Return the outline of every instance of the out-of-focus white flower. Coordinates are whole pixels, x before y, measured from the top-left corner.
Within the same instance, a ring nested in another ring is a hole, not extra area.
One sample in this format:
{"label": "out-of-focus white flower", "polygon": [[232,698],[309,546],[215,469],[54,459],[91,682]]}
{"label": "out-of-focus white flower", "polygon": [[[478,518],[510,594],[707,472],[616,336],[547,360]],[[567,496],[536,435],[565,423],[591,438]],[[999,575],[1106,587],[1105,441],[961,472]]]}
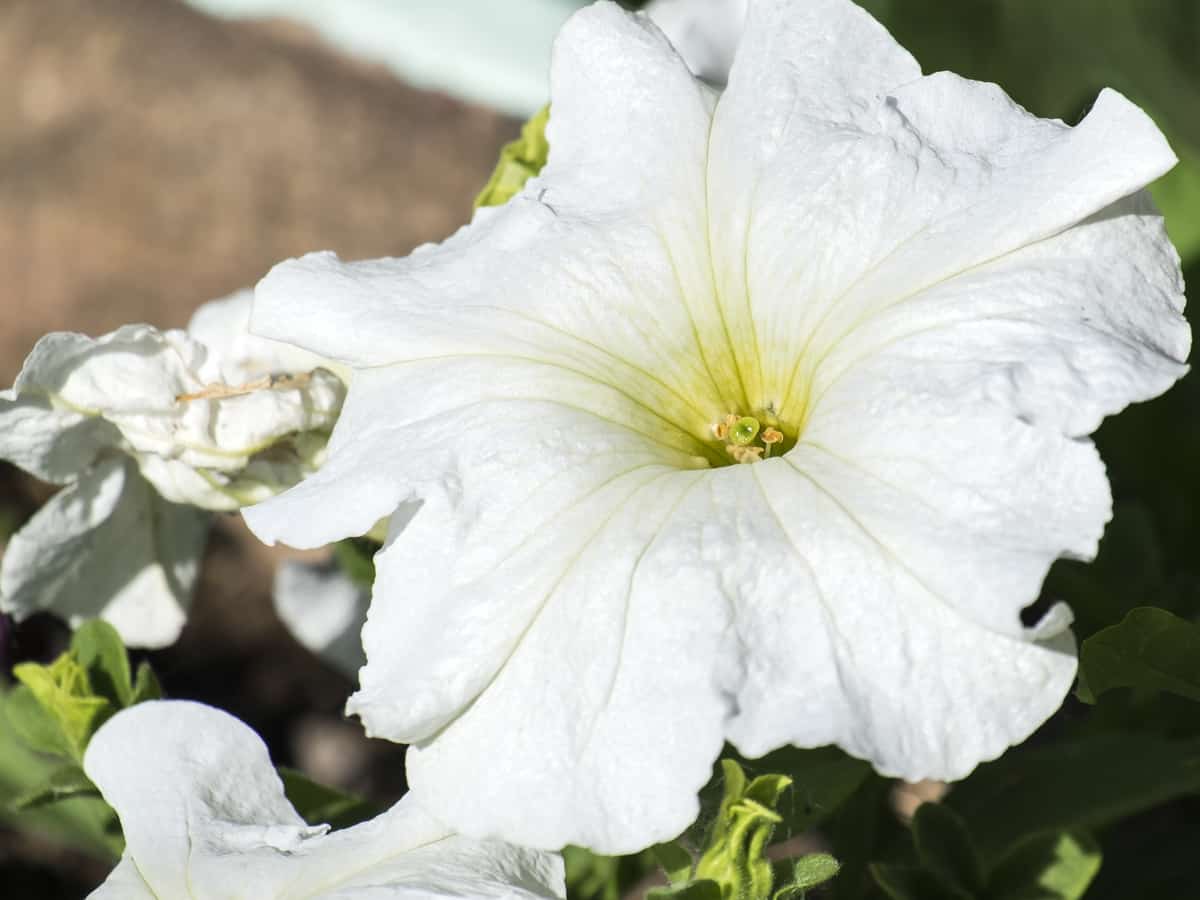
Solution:
{"label": "out-of-focus white flower", "polygon": [[243,335],[252,294],[248,290],[196,315],[203,341],[184,331],[129,325],[96,339],[73,333],[53,333],[39,340],[10,390],[0,393],[0,457],[62,488],[10,541],[0,564],[0,609],[23,616],[40,609],[52,609],[72,622],[99,615],[112,622],[131,646],[161,646],[174,640],[183,624],[208,523],[204,510],[229,510],[266,498],[296,483],[318,466],[345,393],[343,382],[309,353]]}
{"label": "out-of-focus white flower", "polygon": [[675,835],[697,814],[696,792],[726,738],[752,757],[784,744],[837,744],[892,776],[955,779],[1024,738],[1058,707],[1076,672],[1067,609],[1058,606],[1032,629],[1019,619],[1056,557],[1092,557],[1112,506],[1102,463],[1087,436],[1109,414],[1166,390],[1183,372],[1189,345],[1178,259],[1141,187],[1172,167],[1174,156],[1151,120],[1119,94],[1105,90],[1078,127],[1032,117],[993,86],[942,73],[926,77],[880,25],[847,0],[760,0],[752,5],[725,93],[694,78],[654,25],[602,2],[574,16],[555,45],[549,165],[504,207],[483,210],[453,238],[404,258],[345,264],[329,253],[280,264],[257,289],[254,327],[355,367],[347,404],[318,475],[244,514],[259,536],[308,547],[357,533],[394,511],[363,636],[368,660],[351,706],[373,734],[409,743],[409,782],[434,813],[460,830],[549,847],[569,842],[620,853]]}
{"label": "out-of-focus white flower", "polygon": [[85,771],[120,817],[126,844],[125,854],[106,882],[89,896],[95,900],[173,900],[186,897],[201,900],[299,900],[303,898],[503,898],[523,900],[566,896],[561,859],[555,854],[526,850],[496,841],[476,841],[450,834],[409,797],[371,821],[330,834],[327,826],[308,826],[288,801],[262,741],[251,729],[222,711],[186,701],[152,701],[128,708],[112,718],[92,737],[84,761]]}
{"label": "out-of-focus white flower", "polygon": [[317,564],[285,559],[276,571],[273,592],[275,610],[280,619],[299,643],[351,678],[356,678],[358,670],[365,662],[360,635],[365,620],[370,597],[370,588],[357,584],[335,564]]}

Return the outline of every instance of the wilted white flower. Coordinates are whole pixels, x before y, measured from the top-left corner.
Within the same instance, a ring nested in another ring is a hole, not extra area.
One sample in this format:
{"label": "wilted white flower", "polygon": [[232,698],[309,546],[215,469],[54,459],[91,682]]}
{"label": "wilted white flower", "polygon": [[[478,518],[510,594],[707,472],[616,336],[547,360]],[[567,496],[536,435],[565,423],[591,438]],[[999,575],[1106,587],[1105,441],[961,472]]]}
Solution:
{"label": "wilted white flower", "polygon": [[558,38],[554,60],[549,165],[514,200],[406,259],[344,264],[328,253],[280,264],[258,287],[254,328],[354,366],[353,383],[324,468],[292,491],[244,513],[260,536],[306,547],[360,532],[393,512],[364,637],[368,661],[351,704],[371,733],[407,743],[412,789],[456,829],[545,847],[570,843],[627,852],[678,833],[697,813],[695,795],[726,738],[751,757],[785,744],[837,744],[891,776],[955,779],[1024,738],[1059,705],[1076,672],[1067,609],[1059,605],[1031,629],[1019,619],[1056,557],[1092,557],[1112,506],[1103,466],[1088,436],[1106,415],[1165,390],[1184,372],[1189,343],[1178,260],[1142,187],[1171,167],[1175,158],[1151,120],[1119,94],[1105,90],[1079,126],[1034,118],[994,87],[943,73],[926,76],[880,25],[847,0],[760,0],[752,5],[725,92],[719,95],[691,75],[654,25],[604,2],[575,15]]}
{"label": "wilted white flower", "polygon": [[19,616],[50,608],[73,623],[99,615],[111,622],[130,645],[159,646],[173,642],[183,624],[209,519],[201,510],[229,510],[267,497],[297,482],[317,466],[344,396],[344,384],[311,354],[245,335],[251,293],[243,292],[197,313],[196,334],[132,324],[95,339],[72,333],[53,333],[39,340],[9,391],[0,392],[0,456],[62,489],[10,540],[0,566],[0,608]]}
{"label": "wilted white flower", "polygon": [[201,900],[283,900],[317,898],[559,898],[565,895],[561,859],[553,854],[522,849],[494,841],[476,841],[452,835],[408,797],[373,820],[331,834],[327,826],[308,826],[288,801],[264,744],[251,729],[222,711],[186,701],[153,701],[127,708],[102,726],[88,745],[84,769],[119,816],[127,846],[119,865],[90,898],[120,900],[194,898]]}

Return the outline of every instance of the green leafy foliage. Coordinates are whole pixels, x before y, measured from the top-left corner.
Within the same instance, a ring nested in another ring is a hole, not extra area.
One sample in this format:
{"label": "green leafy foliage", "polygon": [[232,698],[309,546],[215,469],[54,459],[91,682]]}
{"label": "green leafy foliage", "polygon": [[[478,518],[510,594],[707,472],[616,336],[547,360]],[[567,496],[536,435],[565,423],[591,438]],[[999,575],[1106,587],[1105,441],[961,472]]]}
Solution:
{"label": "green leafy foliage", "polygon": [[368,588],[373,585],[375,577],[374,555],[381,547],[380,543],[369,537],[343,539],[333,544],[334,560],[344,573],[357,585]]}
{"label": "green leafy foliage", "polygon": [[652,889],[646,892],[646,900],[728,900],[728,895],[723,894],[721,886],[715,881],[706,879],[701,879]]}
{"label": "green leafy foliage", "polygon": [[65,766],[33,751],[19,735],[8,715],[14,706],[7,702],[12,690],[0,696],[0,724],[0,823],[45,835],[86,853],[114,862],[123,845],[116,817],[105,803],[84,787],[83,771],[75,765]]}
{"label": "green leafy foliage", "polygon": [[535,176],[546,163],[549,153],[549,145],[544,134],[549,118],[549,109],[547,105],[524,124],[519,138],[503,147],[497,165],[487,183],[475,200],[475,208],[502,205],[519,193],[528,179]]}
{"label": "green leafy foliage", "polygon": [[1099,871],[1101,859],[1100,849],[1088,835],[1080,831],[1037,834],[1020,841],[991,868],[984,868],[965,821],[942,805],[926,803],[919,808],[913,822],[912,835],[917,864],[874,863],[870,870],[879,887],[891,900],[1079,900]]}
{"label": "green leafy foliage", "polygon": [[282,781],[287,798],[309,825],[328,824],[335,829],[348,827],[370,819],[383,811],[380,807],[361,798],[315,782],[300,771],[280,766],[277,771]]}
{"label": "green leafy foliage", "polygon": [[[824,822],[871,774],[869,763],[851,757],[836,747],[808,749],[786,747],[749,762],[736,754],[730,754],[746,771],[782,773],[791,779],[791,788],[776,807],[781,819],[776,829],[776,838],[781,839],[800,834]],[[721,782],[717,777],[706,790],[709,805]]]}
{"label": "green leafy foliage", "polygon": [[99,791],[78,766],[67,765],[50,772],[48,776],[34,787],[18,795],[10,801],[11,808],[17,812],[80,796],[99,797]]}
{"label": "green leafy foliage", "polygon": [[926,803],[919,807],[912,823],[913,838],[917,854],[923,868],[932,873],[936,880],[958,894],[971,897],[981,892],[985,881],[983,867],[973,846],[965,824],[959,816],[947,807],[938,804]]}
{"label": "green leafy foliage", "polygon": [[1094,703],[1098,696],[1113,688],[1132,687],[1171,692],[1200,702],[1200,627],[1184,620],[1163,609],[1143,607],[1132,610],[1121,623],[1098,632],[1083,642],[1080,654],[1080,673],[1077,694],[1084,702]]}
{"label": "green leafy foliage", "polygon": [[834,857],[825,853],[807,854],[794,862],[790,881],[775,894],[774,900],[804,900],[810,891],[827,883],[837,876],[840,870],[840,865]]}
{"label": "green leafy foliage", "polygon": [[117,711],[136,702],[161,697],[161,690],[151,670],[144,662],[133,679],[124,644],[113,626],[99,620],[84,622],[75,632],[68,650],[48,665],[25,663],[14,666],[13,673],[20,683],[5,696],[5,713],[14,730],[33,750],[67,758],[77,765],[81,764],[86,746],[97,729]]}
{"label": "green leafy foliage", "polygon": [[1149,734],[1098,734],[1032,748],[1019,746],[993,763],[985,764],[952,791],[946,801],[967,823],[984,865],[991,865],[1010,851],[1020,841],[1032,835],[1097,828],[1181,796],[1200,791],[1200,739],[1172,740]]}
{"label": "green leafy foliage", "polygon": [[1077,900],[1082,897],[1101,867],[1101,852],[1095,841],[1087,833],[1075,831],[1034,836],[1020,843],[999,863],[989,882],[989,900]]}
{"label": "green leafy foliage", "polygon": [[598,855],[579,847],[569,846],[563,849],[568,896],[574,900],[620,900],[629,889],[654,868],[655,857],[652,852],[623,857],[610,857]]}

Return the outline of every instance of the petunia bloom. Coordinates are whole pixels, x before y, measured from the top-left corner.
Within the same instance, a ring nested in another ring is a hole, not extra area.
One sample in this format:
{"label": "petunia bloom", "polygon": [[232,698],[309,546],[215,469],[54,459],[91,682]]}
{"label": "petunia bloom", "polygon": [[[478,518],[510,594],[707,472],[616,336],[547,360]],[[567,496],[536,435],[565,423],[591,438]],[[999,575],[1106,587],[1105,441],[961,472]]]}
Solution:
{"label": "petunia bloom", "polygon": [[346,264],[327,252],[280,264],[258,287],[251,328],[354,366],[351,390],[319,474],[244,515],[260,536],[306,547],[358,532],[392,514],[363,638],[368,660],[350,707],[373,734],[409,743],[409,782],[434,813],[457,829],[550,848],[568,842],[619,853],[675,835],[697,814],[696,795],[725,739],[752,757],[783,745],[838,745],[890,776],[955,779],[1025,738],[1059,706],[1076,672],[1068,609],[1059,605],[1031,628],[1020,620],[1056,557],[1091,558],[1112,508],[1104,468],[1088,436],[1107,415],[1166,390],[1184,371],[1189,344],[1178,259],[1142,187],[1172,167],[1175,157],[1149,118],[1109,89],[1077,127],[1033,117],[994,86],[921,70],[877,22],[847,0],[757,0],[722,94],[695,79],[654,25],[604,2],[576,14],[560,34],[553,57],[549,164],[515,199],[411,257]]}
{"label": "petunia bloom", "polygon": [[501,898],[523,900],[564,897],[562,862],[557,856],[490,841],[474,841],[450,834],[408,796],[373,820],[330,834],[327,825],[308,826],[287,799],[264,744],[249,727],[220,710],[185,701],[154,701],[130,707],[104,724],[89,744],[84,761],[85,771],[119,815],[126,843],[124,855],[105,883],[89,896],[94,900],[120,900],[192,898],[199,900],[286,900],[304,898]]}
{"label": "petunia bloom", "polygon": [[344,384],[313,355],[247,334],[251,294],[244,292],[201,307],[187,332],[132,324],[95,339],[72,333],[51,333],[37,342],[10,391],[0,392],[0,456],[47,482],[64,486],[8,543],[0,570],[0,609],[22,616],[48,608],[72,622],[102,615],[134,646],[162,646],[175,640],[183,624],[210,518],[203,510],[229,510],[273,495],[316,469],[344,397]]}

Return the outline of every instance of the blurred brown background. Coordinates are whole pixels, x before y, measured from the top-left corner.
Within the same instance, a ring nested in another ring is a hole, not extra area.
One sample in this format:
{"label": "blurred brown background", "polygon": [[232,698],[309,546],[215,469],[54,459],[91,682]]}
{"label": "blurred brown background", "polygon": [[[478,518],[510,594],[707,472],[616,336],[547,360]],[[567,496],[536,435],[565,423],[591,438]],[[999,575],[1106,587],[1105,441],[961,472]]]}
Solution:
{"label": "blurred brown background", "polygon": [[[407,87],[385,72],[337,55],[300,28],[276,22],[237,24],[210,19],[172,0],[0,0],[0,387],[9,385],[38,336],[62,328],[97,335],[130,321],[182,327],[197,304],[253,283],[280,259],[317,249],[332,249],[349,258],[404,254],[417,244],[442,238],[463,223],[503,144],[519,126],[497,114]],[[233,516],[216,527],[192,618],[180,644],[151,658],[169,693],[215,703],[248,721],[267,739],[278,762],[298,765],[319,779],[388,799],[403,790],[401,748],[363,738],[357,723],[342,720],[341,706],[352,685],[299,648],[276,621],[268,596],[275,554],[257,545]],[[0,829],[0,894],[7,899],[82,896],[106,874],[106,868],[39,838]],[[0,472],[0,500],[17,519],[32,512],[45,493],[7,468]],[[33,620],[16,631],[17,658],[46,658],[62,638],[51,622]]]}
{"label": "blurred brown background", "polygon": [[4,318],[0,381],[8,385],[33,341],[47,330],[72,329],[95,334],[129,321],[181,326],[196,304],[253,283],[280,259],[323,247],[353,257],[403,254],[420,242],[440,238],[464,222],[502,142],[514,132],[513,124],[492,113],[408,88],[383,71],[338,56],[298,27],[281,23],[235,24],[209,19],[172,0],[2,0],[0,8],[0,303]]}

